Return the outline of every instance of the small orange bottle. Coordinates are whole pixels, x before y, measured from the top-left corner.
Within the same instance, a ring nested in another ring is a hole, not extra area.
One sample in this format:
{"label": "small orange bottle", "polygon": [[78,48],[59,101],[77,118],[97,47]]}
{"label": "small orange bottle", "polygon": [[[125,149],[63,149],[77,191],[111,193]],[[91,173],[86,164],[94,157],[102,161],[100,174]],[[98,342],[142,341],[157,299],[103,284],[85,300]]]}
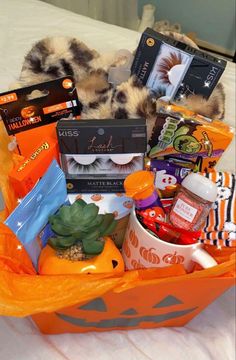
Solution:
{"label": "small orange bottle", "polygon": [[142,171],[137,171],[127,176],[124,182],[124,186],[125,190],[127,196],[134,199],[135,207],[138,210],[144,210],[148,208],[156,207],[160,207],[164,212],[161,202],[156,189],[154,185],[154,175],[151,171],[140,170]]}

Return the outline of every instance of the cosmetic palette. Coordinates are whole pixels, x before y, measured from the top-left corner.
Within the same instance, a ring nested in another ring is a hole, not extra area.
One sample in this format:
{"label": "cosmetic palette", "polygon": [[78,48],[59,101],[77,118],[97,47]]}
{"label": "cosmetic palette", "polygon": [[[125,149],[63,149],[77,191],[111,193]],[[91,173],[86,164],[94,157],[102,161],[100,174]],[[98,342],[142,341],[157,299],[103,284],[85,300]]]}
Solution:
{"label": "cosmetic palette", "polygon": [[59,146],[61,166],[66,175],[68,193],[75,193],[98,192],[103,193],[124,192],[123,183],[126,176],[132,172],[142,170],[144,166],[144,156],[147,147],[146,138],[146,121],[143,119],[119,119],[119,122],[112,119],[103,120],[99,119],[97,120],[59,120],[57,127],[57,131]]}

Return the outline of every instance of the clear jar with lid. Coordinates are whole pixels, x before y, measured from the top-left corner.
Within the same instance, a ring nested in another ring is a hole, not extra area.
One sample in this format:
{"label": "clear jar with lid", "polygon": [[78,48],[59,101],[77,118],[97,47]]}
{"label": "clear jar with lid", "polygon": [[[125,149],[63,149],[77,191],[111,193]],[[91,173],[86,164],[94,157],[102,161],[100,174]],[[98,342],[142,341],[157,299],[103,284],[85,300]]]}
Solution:
{"label": "clear jar with lid", "polygon": [[181,186],[179,190],[174,199],[172,207],[169,215],[169,219],[172,224],[176,227],[191,231],[196,231],[202,228],[205,222],[211,208],[217,197],[217,188],[216,184],[204,176],[196,173],[190,173],[182,182]]}

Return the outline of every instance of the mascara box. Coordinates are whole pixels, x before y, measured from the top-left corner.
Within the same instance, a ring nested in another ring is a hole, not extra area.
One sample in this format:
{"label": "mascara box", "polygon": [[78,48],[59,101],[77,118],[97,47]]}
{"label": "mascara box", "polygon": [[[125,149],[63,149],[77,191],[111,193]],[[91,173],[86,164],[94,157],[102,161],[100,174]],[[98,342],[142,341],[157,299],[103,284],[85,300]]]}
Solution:
{"label": "mascara box", "polygon": [[66,175],[68,193],[83,193],[94,192],[103,193],[124,192],[123,183],[126,176],[132,172],[144,169],[144,157],[147,147],[146,122],[144,119],[121,119],[117,120],[111,119],[103,120],[100,119],[96,120],[60,120],[57,125],[57,133],[59,146],[61,166]]}
{"label": "mascara box", "polygon": [[148,27],[142,34],[131,69],[131,74],[136,74],[143,84],[153,91],[159,97],[163,96],[168,101],[177,102],[191,95],[200,95],[208,99],[219,80],[226,66],[226,61],[215,57],[200,50],[192,47],[186,44],[161,34]]}

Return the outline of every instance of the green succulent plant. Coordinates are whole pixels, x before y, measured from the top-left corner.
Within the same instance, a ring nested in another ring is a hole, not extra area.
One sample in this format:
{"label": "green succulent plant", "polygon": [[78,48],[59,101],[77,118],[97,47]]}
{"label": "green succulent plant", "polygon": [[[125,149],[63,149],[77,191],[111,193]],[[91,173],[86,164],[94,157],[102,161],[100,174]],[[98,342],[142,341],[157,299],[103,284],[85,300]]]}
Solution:
{"label": "green succulent plant", "polygon": [[60,250],[66,249],[74,245],[79,242],[81,242],[83,247],[84,253],[90,255],[95,255],[102,252],[104,245],[104,241],[102,241],[102,237],[106,236],[112,233],[116,225],[116,222],[112,213],[102,214],[98,214],[100,208],[93,203],[88,204],[80,198],[71,205],[65,205],[61,207],[57,214],[50,216],[49,221],[52,230],[56,236],[49,239],[49,245],[55,249]]}

